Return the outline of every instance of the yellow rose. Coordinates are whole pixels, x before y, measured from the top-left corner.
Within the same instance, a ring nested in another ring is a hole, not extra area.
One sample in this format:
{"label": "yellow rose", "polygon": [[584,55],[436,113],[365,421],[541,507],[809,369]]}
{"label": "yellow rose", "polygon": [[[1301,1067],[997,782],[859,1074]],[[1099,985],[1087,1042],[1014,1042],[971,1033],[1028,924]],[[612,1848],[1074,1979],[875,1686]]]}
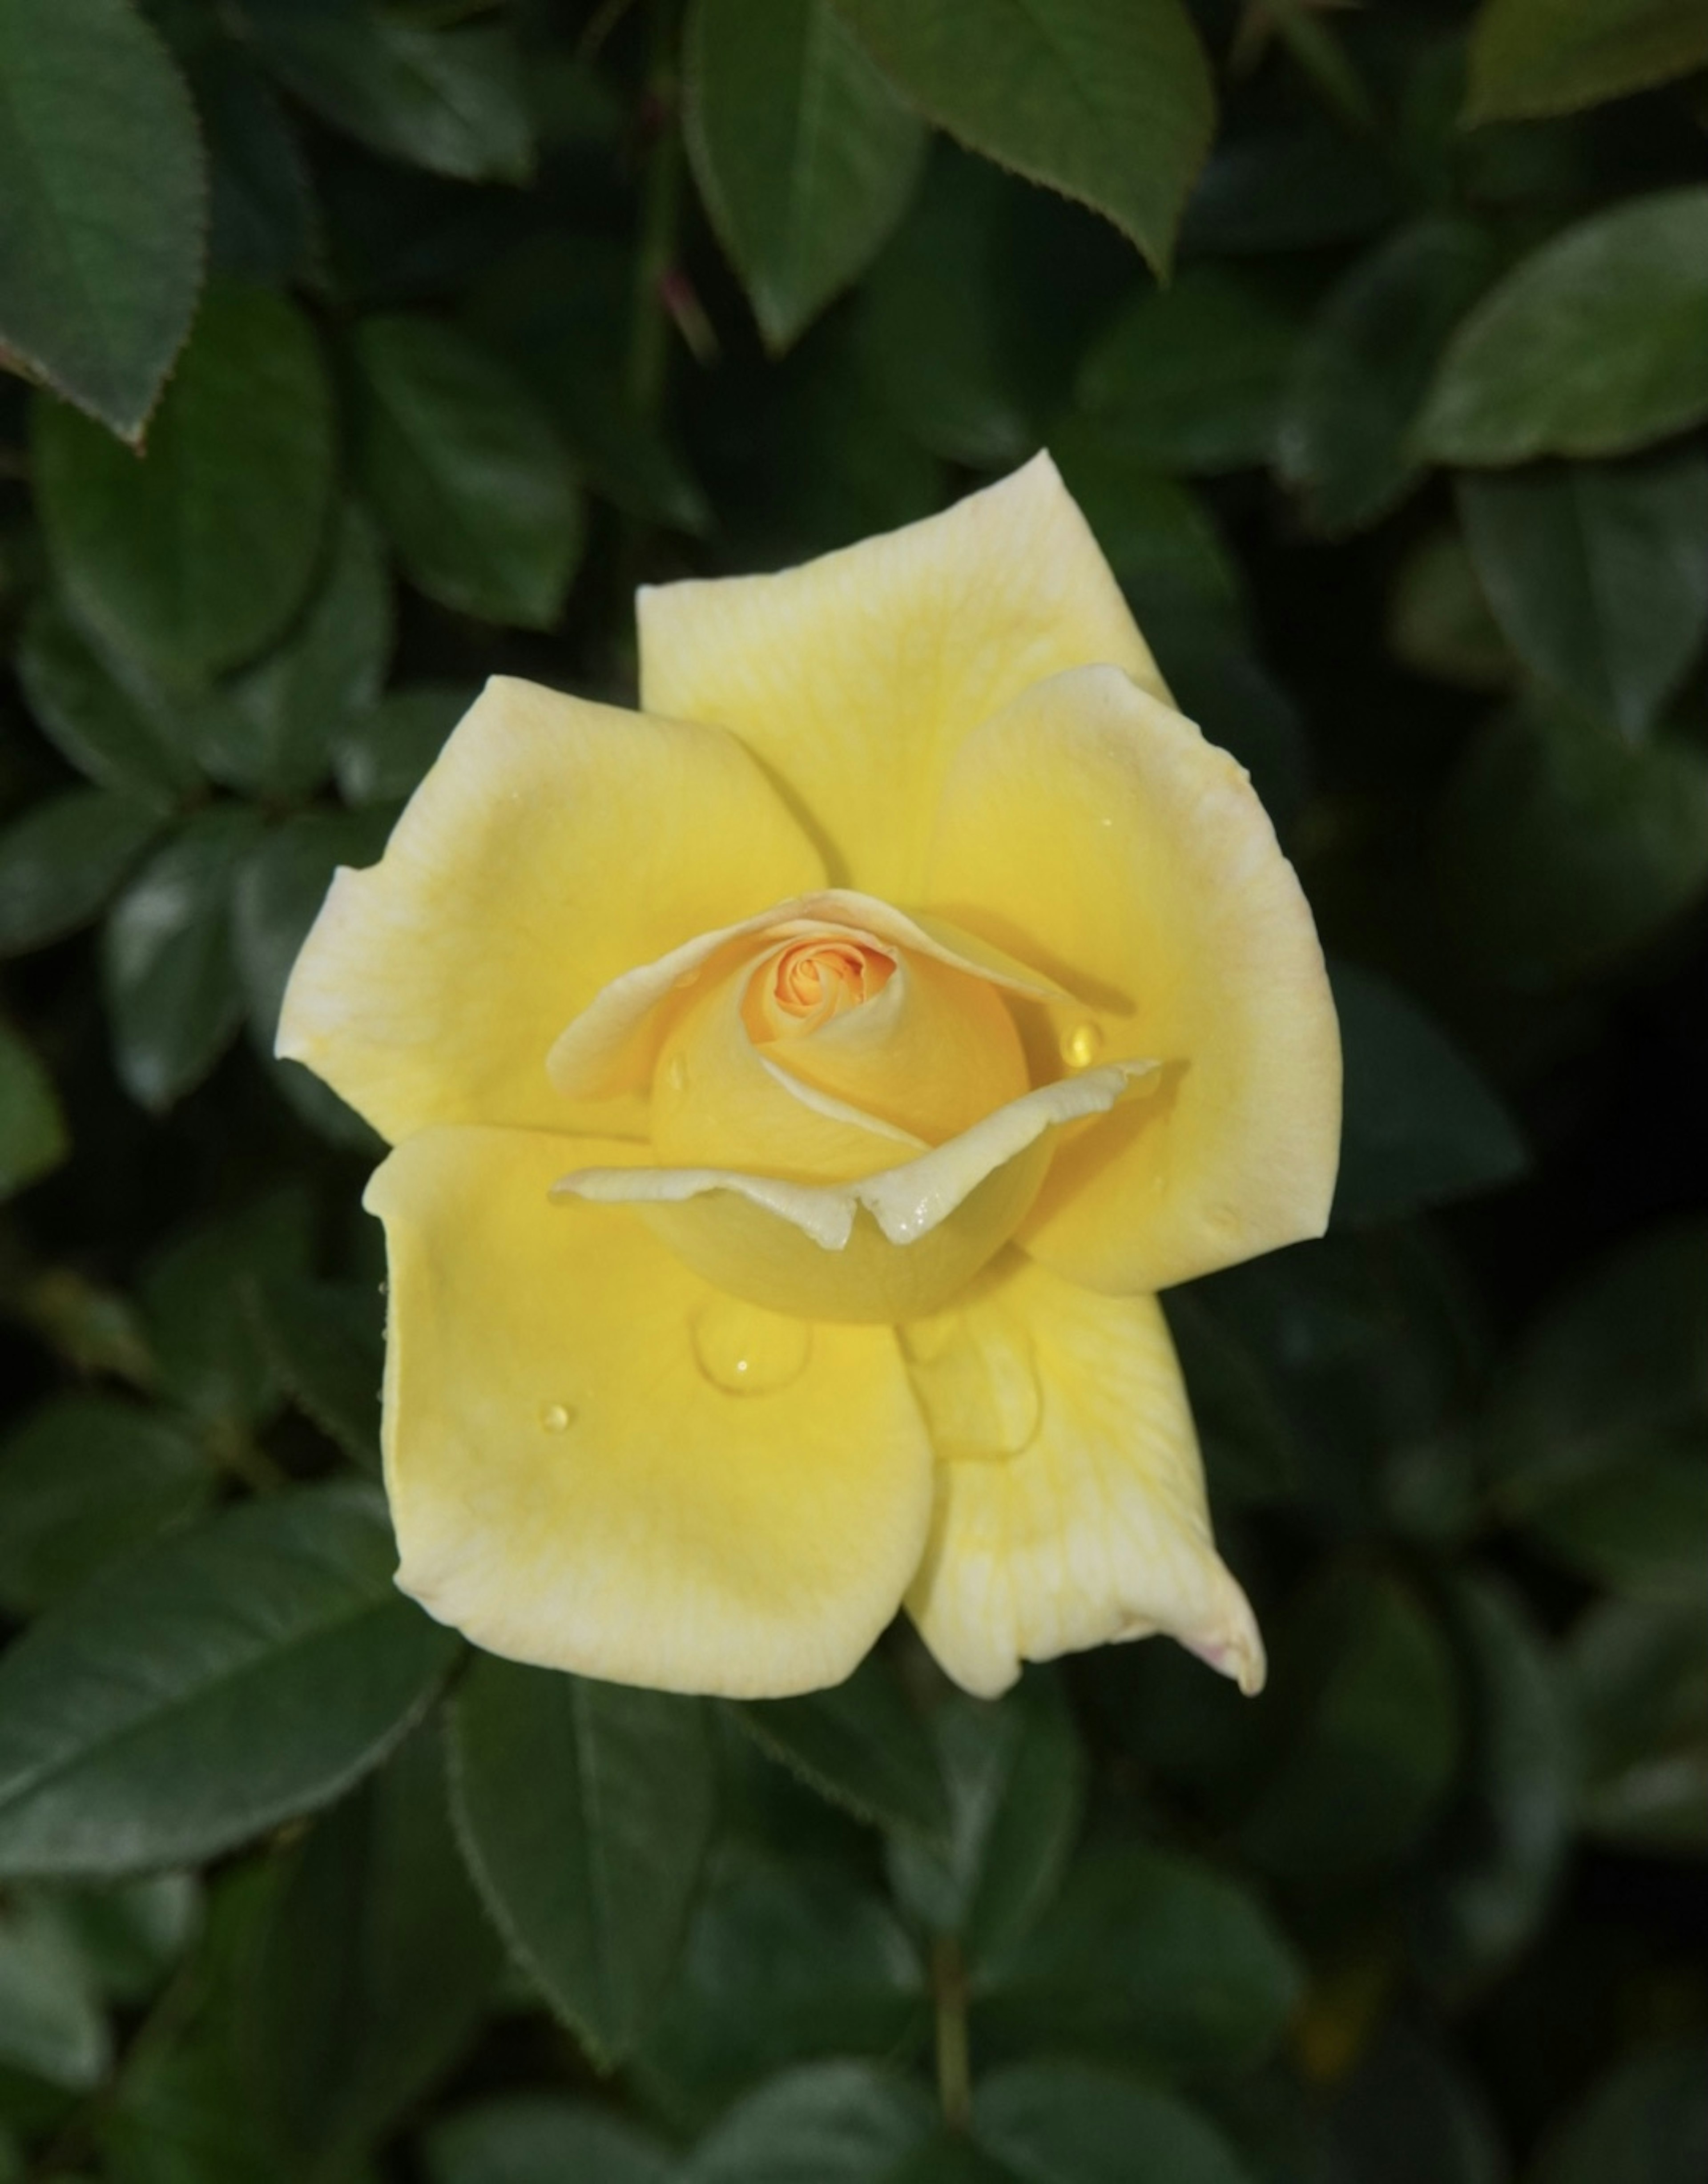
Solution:
{"label": "yellow rose", "polygon": [[969,1691],[999,1693],[1027,1659],[1163,1630],[1255,1690],[1264,1661],[1250,1608],[1213,1548],[1191,1415],[1155,1291],[1323,1228],[1336,1169],[1340,1109],[1338,1033],[1311,916],[1243,770],[1177,712],[1081,515],[1043,458],[937,517],[775,577],[672,585],[640,593],[641,713],[495,679],[458,728],[371,870],[339,872],[289,983],[278,1050],[313,1067],[395,1145],[367,1194],[388,1233],[390,1316],[382,1437],[404,1590],[485,1648],[525,1661],[672,1690],[782,1696],[842,1680],[904,1602],[933,1653]]}

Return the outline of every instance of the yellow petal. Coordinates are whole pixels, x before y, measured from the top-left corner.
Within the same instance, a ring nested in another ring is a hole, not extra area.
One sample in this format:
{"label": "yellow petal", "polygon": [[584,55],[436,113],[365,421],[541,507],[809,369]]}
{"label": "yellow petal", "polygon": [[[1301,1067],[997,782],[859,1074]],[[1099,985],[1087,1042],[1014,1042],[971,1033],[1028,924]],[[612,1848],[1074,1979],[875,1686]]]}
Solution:
{"label": "yellow petal", "polygon": [[277,1051],[308,1064],[392,1141],[435,1123],[476,1122],[568,1130],[582,1120],[547,1081],[546,1056],[565,1021],[620,973],[700,933],[821,883],[820,859],[747,752],[720,730],[646,718],[502,677],[489,683],[407,807],[377,866],[339,873],[294,968],[281,1014]]}
{"label": "yellow petal", "polygon": [[802,808],[837,879],[906,903],[918,900],[932,812],[945,770],[961,739],[981,722],[1039,679],[1084,662],[1113,662],[1162,695],[1165,688],[1100,551],[1047,454],[1010,477],[929,520],[773,577],[679,583],[638,595],[643,703],[648,710],[728,727],[762,758]]}
{"label": "yellow petal", "polygon": [[1161,1061],[1160,1089],[1062,1144],[1021,1236],[1030,1251],[1070,1279],[1109,1292],[1153,1290],[1323,1230],[1332,1193],[1340,1139],[1340,1051],[1333,1007],[1310,909],[1243,770],[1188,722],[1112,669],[1095,667],[1058,676],[1027,694],[965,742],[946,782],[927,899],[939,913],[1030,959],[1081,999],[1082,1008],[1019,1009],[1036,1074],[1136,1055]]}
{"label": "yellow petal", "polygon": [[903,1328],[902,1340],[939,1457],[932,1541],[906,1599],[910,1613],[940,1664],[970,1692],[992,1697],[1015,1682],[1022,1662],[1156,1633],[1171,1635],[1252,1693],[1265,1679],[1263,1646],[1244,1595],[1214,1550],[1192,1419],[1166,1325],[1154,1297],[1109,1298],[1080,1289],[1010,1251],[962,1301],[931,1321]]}
{"label": "yellow petal", "polygon": [[559,1199],[642,1206],[655,1231],[687,1262],[721,1289],[775,1309],[844,1321],[890,1322],[935,1310],[980,1270],[1012,1233],[1038,1191],[1054,1134],[1154,1081],[1157,1072],[1143,1064],[1121,1063],[1034,1090],[999,1109],[968,1131],[914,1159],[851,1181],[809,1186],[761,1172],[627,1165],[587,1167],[559,1178],[553,1190]]}
{"label": "yellow petal", "polygon": [[894,1612],[921,1549],[931,1506],[931,1453],[891,1330],[788,1321],[721,1295],[687,1269],[625,1208],[552,1209],[546,1194],[566,1164],[628,1156],[623,1148],[537,1134],[475,1128],[435,1129],[411,1139],[376,1172],[366,1201],[387,1228],[390,1312],[384,1422],[387,1480],[402,1559],[398,1583],[432,1613],[492,1652],[611,1680],[743,1696],[783,1695],[837,1683],[852,1669]]}

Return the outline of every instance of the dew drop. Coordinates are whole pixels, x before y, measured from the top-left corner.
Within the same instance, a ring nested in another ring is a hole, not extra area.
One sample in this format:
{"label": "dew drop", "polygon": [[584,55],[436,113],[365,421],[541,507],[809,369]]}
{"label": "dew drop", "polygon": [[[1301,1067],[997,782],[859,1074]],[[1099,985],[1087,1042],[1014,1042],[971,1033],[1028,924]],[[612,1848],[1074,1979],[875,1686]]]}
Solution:
{"label": "dew drop", "polygon": [[570,1407],[559,1402],[550,1402],[542,1406],[539,1414],[539,1423],[543,1430],[551,1434],[561,1434],[567,1431],[576,1415]]}
{"label": "dew drop", "polygon": [[679,1093],[686,1089],[688,1075],[688,1067],[686,1056],[678,1050],[670,1056],[665,1067],[665,1079],[670,1090]]}
{"label": "dew drop", "polygon": [[1104,1044],[1102,1029],[1095,1022],[1087,1018],[1075,1024],[1062,1035],[1060,1050],[1064,1060],[1071,1068],[1082,1069],[1089,1067],[1097,1058]]}
{"label": "dew drop", "polygon": [[774,1393],[792,1384],[805,1368],[810,1351],[813,1331],[809,1322],[766,1311],[732,1298],[720,1297],[706,1305],[693,1324],[693,1340],[698,1368],[709,1384],[729,1394],[751,1396]]}

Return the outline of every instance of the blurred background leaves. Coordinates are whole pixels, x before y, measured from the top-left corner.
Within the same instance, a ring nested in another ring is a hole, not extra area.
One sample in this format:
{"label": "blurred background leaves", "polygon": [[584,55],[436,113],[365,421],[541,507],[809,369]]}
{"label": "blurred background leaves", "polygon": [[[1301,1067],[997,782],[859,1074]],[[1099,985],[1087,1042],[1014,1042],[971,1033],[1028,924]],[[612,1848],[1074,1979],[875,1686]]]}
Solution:
{"label": "blurred background leaves", "polygon": [[[0,0],[0,2179],[41,2184],[1697,2184],[1708,2153],[1708,14],[1696,0]],[[775,566],[923,515],[1048,444],[1081,501],[1182,705],[1252,771],[1323,928],[1347,1046],[1345,1158],[1328,1238],[1169,1295],[1227,1552],[1260,1610],[1274,1673],[1255,1704],[1159,1643],[1035,1669],[994,1705],[949,1691],[901,1628],[840,1691],[745,1707],[632,1693],[470,1658],[396,1592],[376,1473],[382,1264],[358,1199],[374,1135],[270,1043],[287,967],[337,865],[369,862],[484,675],[499,670],[627,702],[636,582]]]}

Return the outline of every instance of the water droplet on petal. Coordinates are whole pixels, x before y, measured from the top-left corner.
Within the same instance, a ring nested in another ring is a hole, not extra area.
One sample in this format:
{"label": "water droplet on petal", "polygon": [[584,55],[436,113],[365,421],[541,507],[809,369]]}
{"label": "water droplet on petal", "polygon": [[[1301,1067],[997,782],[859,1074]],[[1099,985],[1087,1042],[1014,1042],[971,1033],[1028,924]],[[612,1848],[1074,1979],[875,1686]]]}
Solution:
{"label": "water droplet on petal", "polygon": [[693,1338],[697,1363],[704,1379],[726,1393],[750,1396],[774,1393],[793,1383],[804,1370],[811,1351],[812,1330],[809,1322],[764,1310],[733,1298],[718,1297],[704,1306],[693,1324]]}
{"label": "water droplet on petal", "polygon": [[576,1415],[572,1408],[559,1402],[549,1402],[542,1406],[539,1414],[539,1422],[542,1429],[550,1434],[560,1434],[567,1431]]}
{"label": "water droplet on petal", "polygon": [[1078,1069],[1088,1067],[1095,1061],[1103,1047],[1104,1040],[1101,1028],[1093,1021],[1088,1019],[1076,1023],[1063,1034],[1060,1044],[1061,1056],[1069,1067]]}
{"label": "water droplet on petal", "polygon": [[670,1056],[665,1067],[665,1077],[668,1086],[673,1091],[680,1093],[687,1087],[688,1074],[688,1066],[685,1054],[678,1051]]}

